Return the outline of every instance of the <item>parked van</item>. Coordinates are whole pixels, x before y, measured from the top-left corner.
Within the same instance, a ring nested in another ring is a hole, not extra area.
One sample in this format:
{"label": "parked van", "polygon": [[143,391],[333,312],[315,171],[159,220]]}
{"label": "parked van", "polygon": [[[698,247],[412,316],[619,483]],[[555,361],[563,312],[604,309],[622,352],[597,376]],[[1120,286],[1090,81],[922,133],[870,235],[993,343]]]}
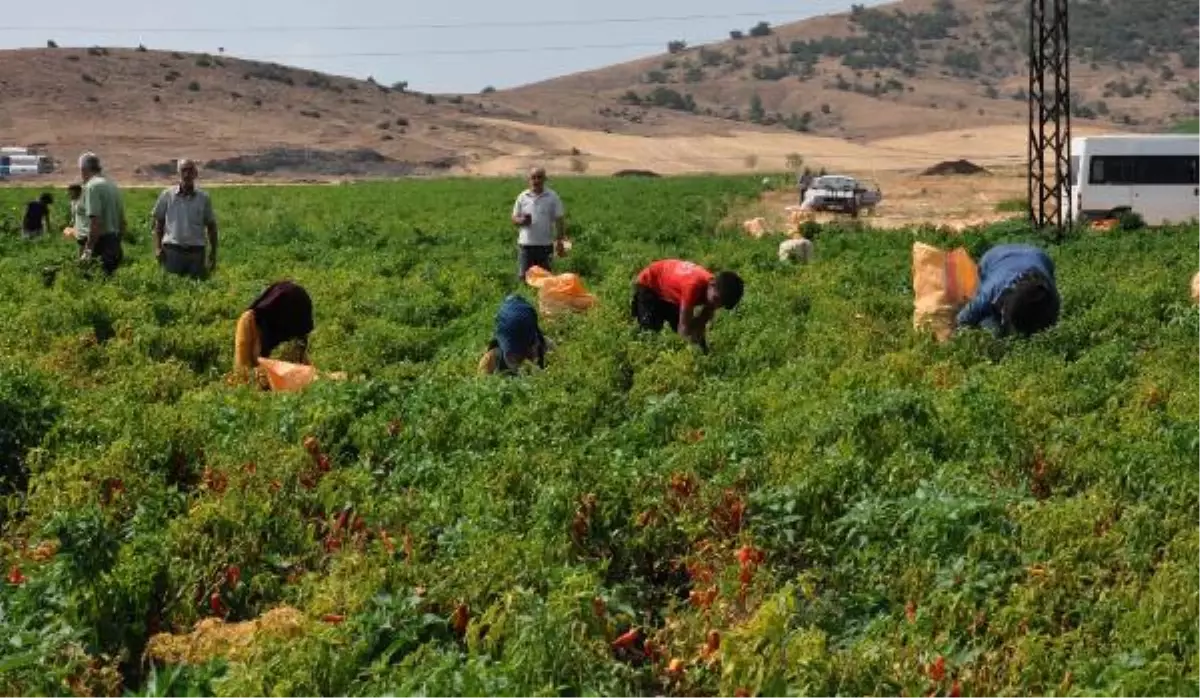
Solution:
{"label": "parked van", "polygon": [[1200,137],[1193,135],[1121,135],[1080,137],[1072,139],[1070,206],[1073,220],[1083,221],[1112,217],[1131,211],[1140,215],[1150,226],[1196,219],[1200,208]]}
{"label": "parked van", "polygon": [[43,155],[21,154],[0,154],[0,177],[33,174],[45,174],[53,172],[53,161],[48,157]]}

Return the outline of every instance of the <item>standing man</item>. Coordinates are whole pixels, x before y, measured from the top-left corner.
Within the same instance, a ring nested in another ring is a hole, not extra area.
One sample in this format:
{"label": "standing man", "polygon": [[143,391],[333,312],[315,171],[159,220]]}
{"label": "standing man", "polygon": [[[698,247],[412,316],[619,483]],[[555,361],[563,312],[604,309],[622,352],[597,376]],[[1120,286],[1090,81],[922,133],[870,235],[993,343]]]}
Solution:
{"label": "standing man", "polygon": [[198,170],[196,163],[190,159],[180,159],[178,163],[179,183],[162,191],[153,210],[154,228],[153,236],[155,257],[166,272],[196,278],[202,278],[215,270],[217,262],[218,242],[217,224],[209,195],[195,186]]}
{"label": "standing man", "polygon": [[564,208],[560,198],[553,190],[546,188],[546,173],[543,167],[535,167],[530,170],[528,181],[529,187],[518,196],[514,205],[511,219],[513,224],[519,228],[518,251],[518,279],[523,282],[527,271],[533,266],[539,266],[551,272],[551,260],[556,251],[560,257],[564,254],[565,227]]}
{"label": "standing man", "polygon": [[80,157],[79,164],[83,187],[80,209],[87,222],[86,237],[82,242],[81,261],[99,257],[105,274],[110,275],[116,270],[123,258],[121,238],[125,233],[127,225],[122,195],[115,183],[103,175],[99,158],[89,151]]}

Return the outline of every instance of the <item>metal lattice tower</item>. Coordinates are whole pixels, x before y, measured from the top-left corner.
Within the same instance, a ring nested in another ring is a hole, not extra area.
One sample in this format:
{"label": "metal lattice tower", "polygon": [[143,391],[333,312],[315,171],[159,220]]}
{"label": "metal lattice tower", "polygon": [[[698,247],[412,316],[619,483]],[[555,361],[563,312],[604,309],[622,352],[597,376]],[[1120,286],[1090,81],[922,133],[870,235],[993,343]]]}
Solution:
{"label": "metal lattice tower", "polygon": [[1037,230],[1053,230],[1057,236],[1071,226],[1069,194],[1071,147],[1070,63],[1068,33],[1068,0],[1030,0],[1029,45],[1029,78],[1028,101],[1029,116],[1028,153],[1028,183],[1029,219]]}

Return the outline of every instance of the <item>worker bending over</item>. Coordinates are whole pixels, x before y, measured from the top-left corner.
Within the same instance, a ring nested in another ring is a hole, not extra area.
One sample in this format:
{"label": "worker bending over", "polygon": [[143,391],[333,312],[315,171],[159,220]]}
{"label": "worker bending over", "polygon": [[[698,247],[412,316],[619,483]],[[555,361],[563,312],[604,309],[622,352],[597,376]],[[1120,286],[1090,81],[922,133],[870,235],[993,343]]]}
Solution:
{"label": "worker bending over", "polygon": [[299,350],[297,355],[286,358],[293,363],[308,363],[307,346],[308,337],[314,328],[312,301],[308,293],[300,286],[290,281],[281,281],[271,285],[256,298],[238,320],[235,343],[235,370],[242,379],[248,378],[260,358],[267,358],[282,343],[298,339]]}
{"label": "worker bending over", "polygon": [[743,280],[733,271],[722,271],[715,274],[695,263],[674,259],[655,261],[640,272],[635,282],[631,307],[631,313],[641,328],[658,332],[666,324],[676,328],[680,335],[699,346],[703,352],[708,353],[706,330],[718,308],[735,309],[743,296]]}
{"label": "worker bending over", "polygon": [[540,330],[536,309],[522,297],[510,294],[502,303],[495,318],[495,331],[477,367],[482,374],[504,373],[513,375],[525,361],[533,361],[540,369],[545,367],[545,355],[549,348],[549,343]]}
{"label": "worker bending over", "polygon": [[1059,320],[1060,298],[1056,288],[1054,263],[1040,248],[1018,244],[1006,244],[993,247],[981,259],[979,265],[980,280],[977,293],[957,315],[957,328],[981,327],[990,330],[997,336],[1015,335],[1028,336],[1051,327]]}

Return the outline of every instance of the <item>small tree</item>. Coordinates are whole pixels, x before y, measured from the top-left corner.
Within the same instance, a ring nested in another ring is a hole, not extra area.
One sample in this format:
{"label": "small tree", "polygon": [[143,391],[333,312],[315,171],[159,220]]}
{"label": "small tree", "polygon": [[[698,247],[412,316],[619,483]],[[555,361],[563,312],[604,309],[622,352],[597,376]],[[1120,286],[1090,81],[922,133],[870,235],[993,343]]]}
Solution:
{"label": "small tree", "polygon": [[53,40],[48,40],[46,43],[47,48],[55,49],[59,47],[57,43]]}
{"label": "small tree", "polygon": [[669,54],[675,54],[683,52],[687,47],[687,42],[680,40],[669,41],[667,46]]}
{"label": "small tree", "polygon": [[495,93],[496,89],[494,86],[488,85],[481,91],[481,94],[490,94]]}
{"label": "small tree", "polygon": [[765,111],[761,99],[757,93],[751,97],[748,119],[752,122],[757,123],[761,123],[765,115]]}
{"label": "small tree", "polygon": [[391,89],[397,92],[401,93],[405,93],[408,88],[408,81],[398,81],[392,84]]}
{"label": "small tree", "polygon": [[733,30],[729,32],[730,39],[735,40],[740,40],[744,38],[744,33],[740,30]]}
{"label": "small tree", "polygon": [[773,33],[769,23],[765,21],[761,21],[749,30],[749,35],[756,38],[769,36]]}

